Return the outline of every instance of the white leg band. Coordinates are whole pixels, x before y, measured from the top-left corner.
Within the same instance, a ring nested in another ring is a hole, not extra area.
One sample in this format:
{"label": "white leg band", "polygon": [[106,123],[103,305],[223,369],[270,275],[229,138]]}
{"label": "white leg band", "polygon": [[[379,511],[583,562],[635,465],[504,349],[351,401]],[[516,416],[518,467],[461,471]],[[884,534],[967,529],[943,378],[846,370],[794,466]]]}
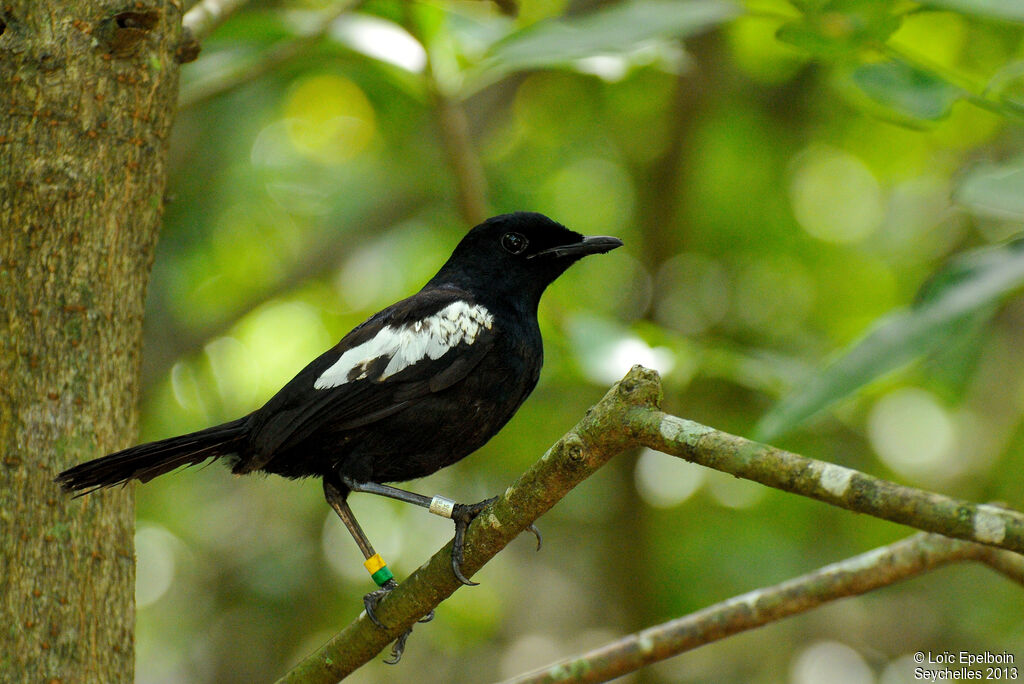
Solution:
{"label": "white leg band", "polygon": [[452,515],[455,506],[455,502],[444,497],[436,495],[432,497],[428,510],[432,513],[450,519]]}

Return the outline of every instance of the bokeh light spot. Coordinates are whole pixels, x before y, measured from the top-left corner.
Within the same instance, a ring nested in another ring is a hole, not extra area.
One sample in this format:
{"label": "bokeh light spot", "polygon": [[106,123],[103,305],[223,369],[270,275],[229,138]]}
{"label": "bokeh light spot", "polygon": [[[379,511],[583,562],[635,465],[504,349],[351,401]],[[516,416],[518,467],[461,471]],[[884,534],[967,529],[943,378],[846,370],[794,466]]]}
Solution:
{"label": "bokeh light spot", "polygon": [[798,157],[791,180],[790,195],[795,217],[807,233],[823,241],[840,244],[858,243],[872,234],[881,226],[885,216],[885,204],[881,188],[876,178],[863,162],[852,154],[827,146],[813,146]]}
{"label": "bokeh light spot", "polygon": [[637,460],[635,471],[635,480],[638,493],[647,504],[657,508],[672,508],[689,499],[703,484],[706,472],[704,468],[649,449],[644,449]]}
{"label": "bokeh light spot", "polygon": [[426,65],[427,57],[426,52],[421,44],[403,28],[392,22],[371,15],[356,13],[347,13],[334,22],[329,33],[335,39],[366,55],[414,73],[421,73]]}
{"label": "bokeh light spot", "polygon": [[335,282],[338,296],[351,310],[358,311],[377,307],[390,295],[393,300],[401,299],[405,284],[403,270],[395,258],[386,241],[382,241],[357,251],[347,258],[338,272]]}
{"label": "bokeh light spot", "polygon": [[873,448],[885,464],[902,475],[914,478],[940,479],[958,469],[948,470],[951,466],[950,457],[956,443],[956,430],[952,419],[931,393],[917,388],[901,388],[884,396],[875,403],[870,412],[867,424],[869,438]]}
{"label": "bokeh light spot", "polygon": [[820,684],[825,681],[834,684],[874,684],[875,680],[872,670],[858,652],[842,643],[831,641],[823,641],[812,644],[797,655],[792,664],[790,680],[792,684]]}
{"label": "bokeh light spot", "polygon": [[543,666],[561,656],[561,645],[558,639],[551,634],[530,633],[522,636],[515,640],[501,656],[500,667],[502,679],[510,678],[534,668]]}
{"label": "bokeh light spot", "polygon": [[816,294],[816,283],[804,265],[798,260],[784,256],[764,254],[745,261],[737,271],[735,287],[735,309],[739,319],[749,327],[767,335],[776,336],[797,333],[813,308]]}
{"label": "bokeh light spot", "polygon": [[170,374],[171,386],[174,398],[181,407],[191,413],[204,414],[200,389],[194,371],[190,365],[182,360],[172,366]]}
{"label": "bokeh light spot", "polygon": [[672,257],[661,266],[655,279],[655,318],[660,323],[685,334],[698,334],[707,330],[723,319],[729,309],[730,287],[728,274],[722,265],[711,257],[695,253],[683,253]]}
{"label": "bokeh light spot", "polygon": [[882,671],[878,680],[879,684],[912,684],[918,681],[922,681],[920,677],[916,677],[914,672],[919,666],[914,660],[913,655],[908,654],[895,659],[888,663]]}
{"label": "bokeh light spot", "polygon": [[154,603],[164,596],[172,585],[175,573],[175,548],[180,542],[170,531],[159,525],[140,521],[135,534],[136,562],[136,572],[135,600],[137,608],[143,608]]}
{"label": "bokeh light spot", "polygon": [[309,158],[325,164],[339,164],[351,159],[365,149],[373,138],[376,125],[373,107],[359,87],[347,79],[334,74],[320,74],[300,80],[290,91],[284,105],[284,113],[288,126],[289,139],[296,150]]}
{"label": "bokeh light spot", "polygon": [[[236,336],[255,361],[239,364],[231,368],[226,367],[219,369],[229,377],[232,372],[251,373],[257,379],[259,388],[256,393],[262,396],[270,396],[275,392],[307,363],[328,348],[332,342],[317,310],[304,302],[292,301],[275,301],[264,306],[243,320],[236,329]],[[251,377],[240,381],[247,384],[253,381]]]}
{"label": "bokeh light spot", "polygon": [[567,324],[567,331],[578,353],[583,372],[592,381],[598,384],[609,384],[622,378],[633,365],[639,364],[657,371],[663,375],[670,373],[676,364],[675,354],[668,347],[653,347],[621,327],[607,320],[595,316],[579,315],[570,319]]}
{"label": "bokeh light spot", "polygon": [[589,234],[621,235],[623,226],[629,224],[634,206],[632,178],[621,166],[605,159],[587,158],[569,164],[553,174],[541,191],[540,210],[575,230]]}
{"label": "bokeh light spot", "polygon": [[576,65],[580,72],[597,76],[608,82],[616,82],[621,80],[628,74],[630,67],[629,61],[621,55],[595,55],[590,57],[579,59]]}
{"label": "bokeh light spot", "polygon": [[234,337],[225,336],[214,339],[203,348],[209,362],[219,399],[225,413],[232,414],[241,414],[249,411],[264,398],[260,393],[261,385],[259,381],[258,364],[245,346]]}
{"label": "bokeh light spot", "polygon": [[628,372],[633,366],[638,364],[657,371],[662,374],[668,374],[675,365],[674,358],[670,350],[662,347],[652,347],[638,338],[623,338],[613,345],[610,356],[604,370],[607,381],[612,382],[611,378],[618,380]]}
{"label": "bokeh light spot", "polygon": [[[652,279],[642,262],[623,250],[617,250],[614,255],[614,268],[600,259],[585,259],[571,268],[545,296],[545,302],[557,302],[556,306],[591,311],[624,323],[642,318],[650,307],[653,291]],[[599,281],[602,287],[593,287]]]}
{"label": "bokeh light spot", "polygon": [[724,507],[734,509],[744,509],[754,507],[763,500],[768,490],[763,486],[752,481],[736,477],[722,472],[712,470],[705,473],[705,489],[718,504]]}

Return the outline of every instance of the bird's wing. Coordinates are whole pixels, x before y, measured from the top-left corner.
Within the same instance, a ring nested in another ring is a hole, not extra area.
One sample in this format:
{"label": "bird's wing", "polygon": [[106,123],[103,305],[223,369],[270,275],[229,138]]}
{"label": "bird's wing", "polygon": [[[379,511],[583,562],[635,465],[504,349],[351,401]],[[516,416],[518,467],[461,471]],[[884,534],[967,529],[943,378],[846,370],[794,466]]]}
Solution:
{"label": "bird's wing", "polygon": [[380,312],[345,336],[336,346],[309,364],[254,415],[254,456],[242,466],[245,472],[261,468],[284,444],[295,444],[319,430],[343,431],[371,424],[412,406],[424,397],[451,387],[467,376],[493,347],[496,336],[493,315],[463,291],[452,287],[419,293]]}

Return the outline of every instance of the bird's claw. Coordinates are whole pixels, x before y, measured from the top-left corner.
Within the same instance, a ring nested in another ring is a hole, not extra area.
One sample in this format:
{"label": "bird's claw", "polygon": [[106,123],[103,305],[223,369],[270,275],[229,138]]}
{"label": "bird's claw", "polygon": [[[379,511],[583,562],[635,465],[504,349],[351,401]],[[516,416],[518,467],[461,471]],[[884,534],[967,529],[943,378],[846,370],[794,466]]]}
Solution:
{"label": "bird's claw", "polygon": [[[498,497],[491,498],[474,504],[456,504],[451,517],[455,521],[456,529],[451,559],[453,572],[457,579],[463,584],[469,586],[476,586],[480,583],[469,580],[463,573],[461,569],[464,551],[464,537],[470,523],[487,507],[496,501]],[[538,527],[532,522],[526,529],[533,533],[537,540],[537,552],[542,548],[542,537]]]}
{"label": "bird's claw", "polygon": [[461,569],[464,551],[464,537],[470,523],[488,506],[498,499],[494,497],[474,504],[456,504],[451,516],[455,523],[456,527],[451,560],[453,572],[457,579],[463,584],[469,586],[475,586],[479,584],[468,579],[463,573]]}
{"label": "bird's claw", "polygon": [[532,522],[526,529],[534,534],[537,540],[537,544],[536,551],[540,551],[542,546],[542,537],[539,528]]}
{"label": "bird's claw", "polygon": [[[375,611],[381,600],[398,586],[397,581],[392,578],[379,589],[364,595],[364,606],[368,617],[374,624],[384,630],[385,626],[377,617]],[[397,664],[403,655],[406,643],[412,631],[411,627],[396,639],[393,645],[390,657],[383,661],[388,664]],[[436,613],[432,610],[417,621],[420,623],[426,623],[434,619]]]}
{"label": "bird's claw", "polygon": [[412,627],[398,637],[392,646],[391,654],[389,658],[385,658],[383,662],[386,664],[393,665],[397,664],[400,660],[404,652],[406,643],[412,632]]}
{"label": "bird's claw", "polygon": [[368,618],[381,629],[386,629],[385,625],[377,618],[375,611],[380,602],[392,591],[398,586],[397,581],[392,578],[378,589],[365,595],[363,599],[365,610]]}
{"label": "bird's claw", "polygon": [[[398,637],[392,646],[391,654],[389,658],[383,659],[385,664],[393,665],[398,663],[404,652],[406,643],[412,632],[412,627]],[[432,610],[417,621],[419,623],[427,623],[434,619],[435,615],[434,610]]]}

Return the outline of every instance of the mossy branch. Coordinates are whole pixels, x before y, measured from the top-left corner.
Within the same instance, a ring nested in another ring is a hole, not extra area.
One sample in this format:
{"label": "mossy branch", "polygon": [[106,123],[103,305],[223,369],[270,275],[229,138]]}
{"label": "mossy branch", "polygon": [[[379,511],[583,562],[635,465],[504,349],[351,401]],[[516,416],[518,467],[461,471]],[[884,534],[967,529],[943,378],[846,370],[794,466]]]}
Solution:
{"label": "mossy branch", "polygon": [[[889,482],[843,467],[821,462],[724,433],[660,411],[661,381],[657,373],[636,365],[566,434],[474,521],[467,533],[463,569],[470,577],[544,513],[614,456],[630,447],[645,446],[773,487],[945,536],[1019,552],[1024,551],[1024,514],[986,504],[974,504]],[[377,613],[388,629],[377,628],[363,614],[281,679],[278,683],[335,683],[364,664],[461,586],[450,570],[450,543],[406,579],[380,606]],[[1024,573],[1018,556],[985,556],[996,569],[1019,579]],[[944,553],[952,560],[983,555],[976,544],[947,547]],[[865,564],[865,558],[893,551],[889,547],[844,562]],[[897,546],[896,552],[920,556],[924,551],[907,551]],[[913,544],[937,544],[935,536]]]}

